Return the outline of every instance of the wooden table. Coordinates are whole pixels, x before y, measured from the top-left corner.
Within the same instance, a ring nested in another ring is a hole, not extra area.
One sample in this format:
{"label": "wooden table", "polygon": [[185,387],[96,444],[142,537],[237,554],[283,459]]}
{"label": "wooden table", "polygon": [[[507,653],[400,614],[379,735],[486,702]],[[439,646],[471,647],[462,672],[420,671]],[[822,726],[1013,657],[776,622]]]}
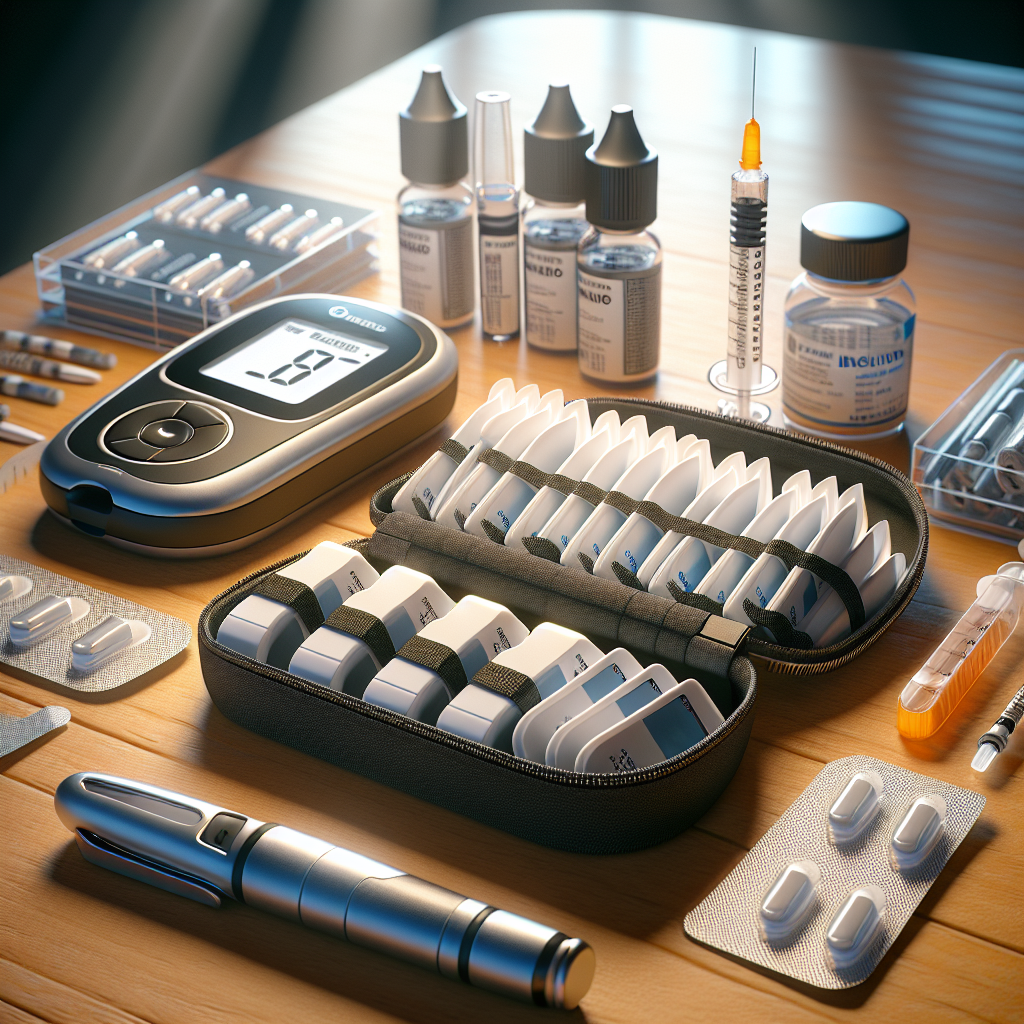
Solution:
{"label": "wooden table", "polygon": [[[68,729],[1,766],[0,995],[3,1021],[456,1021],[541,1019],[545,1012],[463,987],[238,905],[216,912],[84,863],[52,809],[52,790],[70,772],[91,768],[151,781],[316,834],[455,889],[587,938],[598,952],[598,975],[577,1017],[597,1021],[886,1019],[904,1021],[1021,1020],[1024,1015],[1024,851],[1021,750],[1016,741],[984,777],[968,769],[975,742],[1022,680],[1024,630],[1012,638],[949,724],[929,744],[909,745],[895,731],[896,694],[974,596],[976,579],[1015,555],[1007,545],[934,528],[925,582],[903,617],[866,655],[831,675],[797,679],[763,673],[753,737],[734,782],[696,827],[652,850],[620,857],[579,857],[530,845],[251,734],[221,717],[204,689],[194,643],[171,670],[145,687],[94,702],[0,675],[0,710],[19,715],[59,702],[73,713]],[[759,47],[758,106],[771,185],[767,361],[780,367],[781,303],[798,265],[798,217],[815,203],[848,197],[883,202],[906,212],[913,227],[908,277],[921,301],[907,437],[874,449],[905,469],[911,440],[1001,351],[1020,343],[1023,72],[987,65],[836,45],[802,38],[650,16],[587,13],[507,15],[471,23],[281,124],[211,163],[212,171],[381,208],[381,274],[353,289],[356,295],[399,302],[394,197],[400,187],[396,112],[409,101],[424,63],[440,62],[464,102],[484,87],[513,94],[516,140],[541,105],[549,78],[567,78],[583,112],[602,132],[612,103],[631,102],[644,138],[661,152],[659,234],[666,249],[662,370],[657,383],[638,393],[709,407],[716,397],[705,377],[725,343],[728,187],[749,105],[750,46]],[[829,759],[867,753],[985,793],[985,812],[869,982],[834,998],[763,975],[692,943],[683,935],[682,918],[735,864]],[[244,552],[192,563],[147,560],[72,533],[46,515],[36,481],[26,479],[0,498],[1,550],[195,622],[204,603],[248,571],[313,543],[368,534],[367,499],[377,485],[414,465],[437,444],[438,434],[357,482],[350,492]],[[475,327],[454,333],[461,357],[459,397],[449,424],[459,423],[500,375],[562,389],[570,399],[597,392],[578,376],[575,359],[484,343]],[[14,420],[49,433],[147,364],[150,351],[104,342],[121,360],[97,388],[67,386],[68,399],[56,410],[13,400]],[[37,308],[29,266],[0,279],[3,327],[30,328]]]}

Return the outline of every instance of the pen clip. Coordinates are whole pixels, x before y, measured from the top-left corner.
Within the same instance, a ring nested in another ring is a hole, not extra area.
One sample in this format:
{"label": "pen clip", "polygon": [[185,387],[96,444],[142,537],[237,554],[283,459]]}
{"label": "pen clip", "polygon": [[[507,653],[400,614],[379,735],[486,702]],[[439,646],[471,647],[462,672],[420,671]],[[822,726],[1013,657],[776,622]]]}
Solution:
{"label": "pen clip", "polygon": [[115,872],[218,909],[222,904],[223,897],[219,890],[203,881],[153,861],[145,859],[108,841],[100,836],[79,828],[75,830],[75,839],[84,858],[94,864]]}

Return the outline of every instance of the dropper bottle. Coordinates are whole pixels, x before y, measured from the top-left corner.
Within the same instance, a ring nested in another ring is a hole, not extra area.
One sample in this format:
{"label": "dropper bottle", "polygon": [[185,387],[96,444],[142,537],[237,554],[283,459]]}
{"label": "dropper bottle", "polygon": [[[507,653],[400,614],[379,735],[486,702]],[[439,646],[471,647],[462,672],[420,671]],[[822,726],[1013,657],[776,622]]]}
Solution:
{"label": "dropper bottle", "polygon": [[646,146],[635,124],[632,107],[626,105],[614,106],[602,143],[586,151],[586,218],[592,225],[579,244],[577,256],[578,280],[578,353],[580,373],[592,380],[611,383],[643,383],[657,375],[660,353],[661,285],[662,251],[658,238],[646,229],[657,216],[658,154]]}
{"label": "dropper bottle", "polygon": [[447,330],[471,322],[474,313],[473,248],[473,192],[462,180],[468,172],[467,110],[447,89],[440,66],[430,65],[424,69],[419,88],[408,108],[400,113],[400,140],[402,172],[411,182],[398,194],[399,214],[400,275],[403,306]]}
{"label": "dropper bottle", "polygon": [[478,218],[482,333],[486,339],[501,342],[519,335],[519,191],[514,182],[514,172],[509,93],[492,91],[478,93],[476,97],[474,130],[473,167]]}
{"label": "dropper bottle", "polygon": [[577,347],[577,310],[576,249],[587,227],[584,198],[585,153],[594,141],[594,130],[580,118],[567,84],[551,84],[544,104],[534,123],[524,130],[525,193],[527,197],[523,212],[525,339],[530,346],[549,351],[575,351]]}

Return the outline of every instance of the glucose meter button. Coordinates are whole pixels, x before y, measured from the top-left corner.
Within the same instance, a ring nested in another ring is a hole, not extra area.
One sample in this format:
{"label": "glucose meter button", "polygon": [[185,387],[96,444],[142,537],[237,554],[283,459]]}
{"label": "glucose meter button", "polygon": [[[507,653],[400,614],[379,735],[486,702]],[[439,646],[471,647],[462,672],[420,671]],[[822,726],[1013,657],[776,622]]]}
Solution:
{"label": "glucose meter button", "polygon": [[160,449],[141,441],[136,437],[123,440],[108,440],[107,445],[114,453],[124,458],[140,461],[148,461],[154,454],[158,453]]}
{"label": "glucose meter button", "polygon": [[180,401],[167,401],[153,404],[127,413],[106,428],[104,437],[107,442],[137,438],[141,430],[151,422],[175,416],[184,403]]}
{"label": "glucose meter button", "polygon": [[177,418],[183,420],[196,429],[207,426],[222,426],[225,422],[225,416],[208,407],[194,403],[187,403],[177,412]]}
{"label": "glucose meter button", "polygon": [[163,462],[182,461],[200,457],[210,452],[218,446],[226,436],[228,431],[227,426],[223,424],[212,426],[207,426],[196,428],[192,437],[184,443],[176,446],[163,449],[155,454],[150,461],[156,463]]}
{"label": "glucose meter button", "polygon": [[182,445],[193,437],[195,431],[191,425],[182,419],[172,418],[151,422],[142,429],[139,435],[140,440],[156,448],[168,448]]}

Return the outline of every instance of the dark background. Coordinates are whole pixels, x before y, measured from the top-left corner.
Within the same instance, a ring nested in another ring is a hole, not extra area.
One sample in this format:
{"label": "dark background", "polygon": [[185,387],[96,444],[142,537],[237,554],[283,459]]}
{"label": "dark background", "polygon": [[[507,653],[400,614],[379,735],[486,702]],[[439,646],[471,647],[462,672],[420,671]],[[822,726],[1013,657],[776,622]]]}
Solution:
{"label": "dark background", "polygon": [[223,0],[0,0],[0,104],[0,177],[5,204],[0,242],[0,273],[30,259],[32,252],[474,17],[507,11],[550,8],[621,9],[727,23],[847,42],[1024,67],[1024,2],[1020,0],[642,0],[632,3],[613,0]]}

